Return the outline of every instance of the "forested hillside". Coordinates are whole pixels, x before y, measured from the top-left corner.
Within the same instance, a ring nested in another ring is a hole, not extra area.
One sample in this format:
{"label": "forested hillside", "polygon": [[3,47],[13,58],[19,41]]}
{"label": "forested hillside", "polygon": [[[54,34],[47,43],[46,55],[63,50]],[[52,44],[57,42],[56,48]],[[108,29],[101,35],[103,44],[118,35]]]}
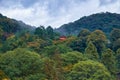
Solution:
{"label": "forested hillside", "polygon": [[[96,27],[96,28],[84,29],[78,31],[78,35],[76,36],[71,35],[67,36],[61,36],[61,34],[60,33],[56,33],[53,28],[49,26],[46,28],[43,26],[36,27],[36,28],[32,30],[24,31],[24,26],[21,27],[21,32],[17,31],[19,30],[17,26],[12,25],[8,26],[11,22],[11,19],[10,19],[3,16],[1,16],[5,18],[5,20],[2,18],[0,24],[0,36],[0,80],[117,80],[118,77],[120,73],[120,30],[118,26],[114,29],[108,30],[109,34],[107,34],[100,29],[99,28],[99,24],[102,24],[97,22]],[[112,15],[111,13],[105,13],[106,16],[108,14],[108,16]],[[120,24],[119,23],[117,24],[113,24],[116,25]],[[100,15],[101,13],[100,14],[96,14],[96,15]],[[6,21],[7,18],[9,20],[7,21]],[[97,24],[98,24],[98,28],[97,29]],[[94,21],[93,23],[90,24],[94,24]],[[93,15],[92,18],[93,20]],[[116,17],[115,20],[116,22]],[[82,24],[77,24],[80,25]],[[74,27],[73,30],[75,29]]]}
{"label": "forested hillside", "polygon": [[26,24],[21,21],[18,21],[14,19],[7,18],[7,17],[2,15],[1,13],[0,15],[0,30],[1,28],[4,32],[9,33],[13,33],[20,32],[24,30],[24,31],[28,31],[34,29],[34,27]]}
{"label": "forested hillside", "polygon": [[107,13],[101,13],[93,14],[89,16],[85,16],[81,18],[80,19],[70,23],[62,25],[60,28],[56,29],[56,31],[61,33],[61,31],[63,35],[77,35],[79,32],[80,31],[83,29],[90,29],[88,30],[93,31],[97,29],[101,30],[107,34],[109,34],[113,28],[119,28],[120,30],[120,14],[105,12]]}

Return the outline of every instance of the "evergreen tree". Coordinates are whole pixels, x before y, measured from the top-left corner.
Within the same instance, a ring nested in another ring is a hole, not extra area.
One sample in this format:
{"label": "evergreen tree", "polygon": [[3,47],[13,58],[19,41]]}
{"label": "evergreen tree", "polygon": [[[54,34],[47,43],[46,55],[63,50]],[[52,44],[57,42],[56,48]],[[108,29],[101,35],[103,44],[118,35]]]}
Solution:
{"label": "evergreen tree", "polygon": [[117,34],[120,34],[120,29],[115,28],[111,31],[110,35],[111,39],[111,42],[113,42],[117,40],[119,37],[120,39],[120,35]]}
{"label": "evergreen tree", "polygon": [[105,46],[107,43],[107,39],[104,32],[100,30],[96,30],[94,31],[88,36],[87,41],[87,42],[92,41],[95,46],[96,46],[98,53],[102,53],[103,50],[104,52]]}
{"label": "evergreen tree", "polygon": [[83,53],[87,45],[86,43],[87,39],[90,34],[90,31],[86,29],[82,29],[84,30],[81,30],[77,37],[79,37],[77,39],[71,42],[70,46],[72,49]]}
{"label": "evergreen tree", "polygon": [[61,58],[59,54],[60,53],[56,53],[53,55],[54,56],[50,58],[52,59],[48,58],[45,58],[44,61],[44,70],[46,71],[44,71],[47,77],[47,79],[52,80],[64,80],[63,70],[62,65]]}
{"label": "evergreen tree", "polygon": [[0,47],[2,44],[2,39],[3,35],[3,31],[0,27]]}
{"label": "evergreen tree", "polygon": [[116,62],[115,58],[114,53],[111,49],[107,49],[102,55],[102,59],[101,60],[102,62],[107,68],[111,73],[111,74],[115,74],[116,68]]}
{"label": "evergreen tree", "polygon": [[94,60],[98,60],[99,58],[99,56],[96,48],[92,42],[90,41],[88,44],[86,49],[85,50],[85,55],[90,59]]}
{"label": "evergreen tree", "polygon": [[90,33],[91,32],[87,29],[83,29],[83,31],[82,29],[78,35],[79,38],[86,38]]}
{"label": "evergreen tree", "polygon": [[117,51],[116,55],[117,67],[117,72],[120,72],[120,47]]}
{"label": "evergreen tree", "polygon": [[119,36],[120,32],[120,29],[119,29],[116,28],[112,30],[110,34],[111,46],[114,51],[116,51],[119,47],[120,49],[120,34]]}
{"label": "evergreen tree", "polygon": [[50,26],[49,25],[46,29],[47,34],[48,38],[53,39],[54,37],[54,31],[52,27]]}
{"label": "evergreen tree", "polygon": [[38,36],[40,38],[44,39],[46,35],[46,31],[44,27],[45,26],[41,26],[37,28],[36,27],[34,34]]}

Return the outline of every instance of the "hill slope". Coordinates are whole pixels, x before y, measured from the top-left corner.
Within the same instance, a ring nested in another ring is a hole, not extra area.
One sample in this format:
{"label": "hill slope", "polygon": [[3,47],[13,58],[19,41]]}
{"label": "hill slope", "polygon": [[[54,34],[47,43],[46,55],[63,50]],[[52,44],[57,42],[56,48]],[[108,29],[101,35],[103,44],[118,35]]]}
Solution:
{"label": "hill slope", "polygon": [[7,18],[7,17],[2,15],[1,13],[0,15],[0,29],[1,29],[5,32],[10,33],[14,33],[25,30],[30,30],[34,29],[34,27],[26,24],[21,21],[18,21],[13,19]]}
{"label": "hill slope", "polygon": [[63,34],[61,35],[76,35],[81,31],[79,30],[85,29],[89,29],[91,31],[98,29],[103,31],[107,34],[109,34],[113,28],[120,28],[120,14],[105,12],[107,13],[102,13],[94,14],[89,16],[85,16],[76,21],[66,24],[63,25],[59,28],[55,30],[58,32]]}

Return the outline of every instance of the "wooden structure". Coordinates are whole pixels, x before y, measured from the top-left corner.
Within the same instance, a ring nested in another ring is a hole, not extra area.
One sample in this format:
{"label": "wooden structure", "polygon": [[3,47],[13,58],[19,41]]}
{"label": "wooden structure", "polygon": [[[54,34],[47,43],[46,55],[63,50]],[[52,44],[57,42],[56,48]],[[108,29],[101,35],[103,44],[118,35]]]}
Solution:
{"label": "wooden structure", "polygon": [[66,36],[62,36],[58,39],[62,41],[65,40],[66,40]]}

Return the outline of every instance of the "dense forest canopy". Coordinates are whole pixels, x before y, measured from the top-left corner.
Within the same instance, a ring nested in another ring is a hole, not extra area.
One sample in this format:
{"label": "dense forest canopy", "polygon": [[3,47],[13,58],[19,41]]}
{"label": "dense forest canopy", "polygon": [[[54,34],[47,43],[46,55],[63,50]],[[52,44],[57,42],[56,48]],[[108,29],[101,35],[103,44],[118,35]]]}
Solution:
{"label": "dense forest canopy", "polygon": [[120,14],[105,12],[107,13],[103,13],[93,14],[89,16],[85,16],[81,18],[80,19],[70,23],[62,25],[60,28],[56,29],[57,32],[62,32],[62,34],[67,35],[71,35],[69,34],[74,35],[78,35],[79,31],[81,31],[83,29],[87,29],[91,31],[93,31],[97,29],[101,30],[107,34],[109,34],[113,28],[119,28],[120,30]]}
{"label": "dense forest canopy", "polygon": [[[105,13],[98,13],[100,14],[95,14],[88,17],[84,17],[74,23],[66,24],[70,26],[71,27],[64,27],[66,28],[70,31],[72,35],[65,36],[64,33],[59,33],[54,30],[50,25],[46,29],[44,26],[40,26],[35,28],[31,28],[31,27],[26,30],[26,26],[19,26],[18,22],[4,16],[0,15],[0,80],[116,80],[118,77],[120,73],[120,39],[119,14]],[[78,31],[75,37],[74,35],[75,29],[76,30],[79,30]],[[88,26],[92,24],[92,27]],[[76,24],[76,26],[74,25],[72,24]]]}
{"label": "dense forest canopy", "polygon": [[1,13],[0,16],[0,27],[4,32],[9,33],[15,33],[21,31],[25,30],[23,31],[27,30],[31,30],[35,28],[34,27],[26,24],[21,21],[18,21],[14,19],[7,18],[7,17],[2,15]]}

